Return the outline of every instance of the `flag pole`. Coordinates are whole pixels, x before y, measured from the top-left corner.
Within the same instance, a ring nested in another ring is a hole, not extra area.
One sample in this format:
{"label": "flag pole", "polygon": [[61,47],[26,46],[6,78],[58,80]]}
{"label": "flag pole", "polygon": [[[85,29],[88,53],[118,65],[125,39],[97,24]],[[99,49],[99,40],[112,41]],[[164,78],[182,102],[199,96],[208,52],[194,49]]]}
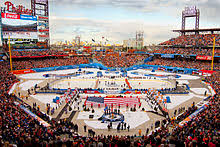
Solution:
{"label": "flag pole", "polygon": [[11,53],[10,40],[10,36],[8,36],[9,44],[9,49],[10,61],[10,65],[11,71],[13,71],[12,66],[12,60]]}
{"label": "flag pole", "polygon": [[212,71],[213,71],[214,61],[215,47],[215,38],[214,36],[213,44],[213,48],[212,57],[211,70]]}

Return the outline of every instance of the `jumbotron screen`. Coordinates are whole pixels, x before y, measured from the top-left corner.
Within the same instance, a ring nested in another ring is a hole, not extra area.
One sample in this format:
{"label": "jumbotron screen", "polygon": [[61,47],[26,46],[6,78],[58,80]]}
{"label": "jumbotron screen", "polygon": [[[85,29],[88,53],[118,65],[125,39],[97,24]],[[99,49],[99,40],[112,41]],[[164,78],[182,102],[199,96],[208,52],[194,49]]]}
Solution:
{"label": "jumbotron screen", "polygon": [[38,39],[37,26],[37,17],[35,16],[26,15],[22,15],[7,13],[2,13],[2,27],[3,39],[7,39],[10,35],[10,38],[15,39]]}

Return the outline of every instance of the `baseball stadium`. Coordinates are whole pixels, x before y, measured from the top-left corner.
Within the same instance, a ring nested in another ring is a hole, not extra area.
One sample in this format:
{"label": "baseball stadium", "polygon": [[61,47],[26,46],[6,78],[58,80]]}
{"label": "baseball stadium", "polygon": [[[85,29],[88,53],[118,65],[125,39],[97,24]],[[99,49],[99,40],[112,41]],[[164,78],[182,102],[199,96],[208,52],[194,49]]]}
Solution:
{"label": "baseball stadium", "polygon": [[[72,41],[53,43],[50,36],[54,33],[49,13],[51,5],[58,1],[36,0],[11,1],[5,0],[1,5],[1,38],[2,46],[0,50],[0,64],[1,70],[0,77],[0,142],[1,146],[53,146],[57,147],[82,146],[105,147],[136,146],[140,147],[151,146],[155,147],[170,146],[183,146],[192,147],[201,146],[214,147],[219,145],[219,118],[220,44],[220,27],[210,28],[200,28],[201,8],[194,6],[187,6],[178,16],[182,16],[181,29],[177,30],[168,30],[170,34],[180,34],[170,39],[167,34],[166,39],[153,45],[144,46],[144,31],[136,31],[135,39],[124,40],[122,44],[109,43],[110,38],[100,36],[103,41],[96,41],[98,36],[90,38],[91,42],[83,40],[82,36],[75,34],[76,38]],[[189,17],[195,19],[195,29],[188,29],[186,21]]]}

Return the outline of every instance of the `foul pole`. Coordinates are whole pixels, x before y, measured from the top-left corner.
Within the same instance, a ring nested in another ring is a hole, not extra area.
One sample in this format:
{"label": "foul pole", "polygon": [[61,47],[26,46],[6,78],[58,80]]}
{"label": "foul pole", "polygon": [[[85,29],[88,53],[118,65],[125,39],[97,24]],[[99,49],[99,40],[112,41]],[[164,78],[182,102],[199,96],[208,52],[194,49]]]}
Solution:
{"label": "foul pole", "polygon": [[10,65],[11,71],[13,71],[12,66],[12,60],[11,53],[10,40],[10,36],[8,37],[9,43],[9,49],[10,61]]}
{"label": "foul pole", "polygon": [[214,56],[215,52],[214,54],[215,50],[215,38],[214,36],[213,42],[213,46],[212,59],[211,67],[211,71],[213,71],[214,61]]}

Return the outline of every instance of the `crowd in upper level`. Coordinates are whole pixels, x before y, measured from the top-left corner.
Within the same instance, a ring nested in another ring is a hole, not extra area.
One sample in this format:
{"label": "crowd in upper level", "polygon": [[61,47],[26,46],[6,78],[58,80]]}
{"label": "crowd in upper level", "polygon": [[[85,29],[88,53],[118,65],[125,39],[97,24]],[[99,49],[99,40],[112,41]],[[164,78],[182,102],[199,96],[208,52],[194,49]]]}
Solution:
{"label": "crowd in upper level", "polygon": [[[160,47],[156,48],[150,51],[147,52],[149,53],[153,53],[168,54],[175,54],[190,55],[197,55],[208,56],[212,56],[213,49],[211,48],[207,49],[203,48],[175,48],[163,47]],[[220,56],[220,49],[215,48],[217,49],[215,49],[215,54],[213,55],[217,56]]]}
{"label": "crowd in upper level", "polygon": [[167,41],[160,43],[160,45],[170,45],[185,46],[189,45],[198,46],[212,46],[213,44],[213,39],[215,36],[215,42],[216,46],[220,46],[220,34],[200,34],[198,35],[183,35],[176,38],[173,38]]}
{"label": "crowd in upper level", "polygon": [[146,57],[147,59],[148,55],[132,54],[122,53],[120,56],[119,53],[113,53],[111,54],[105,54],[104,56],[101,54],[96,54],[95,58],[99,61],[103,63],[105,66],[110,67],[128,67],[138,64],[139,62],[143,62]]}
{"label": "crowd in upper level", "polygon": [[41,51],[35,50],[31,50],[27,51],[23,50],[24,51],[12,51],[12,56],[17,57],[15,56],[19,57],[18,56],[24,57],[24,56],[28,57],[33,56],[37,56],[52,55],[50,56],[57,55],[69,55],[67,54],[66,53],[62,51],[52,50],[39,50]]}
{"label": "crowd in upper level", "polygon": [[51,67],[60,66],[74,65],[81,64],[85,64],[89,63],[89,58],[84,56],[79,57],[73,56],[75,57],[65,58],[41,58],[36,60],[30,59],[19,61],[13,61],[13,69],[16,70],[26,69],[37,68]]}
{"label": "crowd in upper level", "polygon": [[[173,59],[161,58],[157,58],[150,62],[148,62],[145,64],[152,65],[156,65],[169,66],[174,67],[189,68],[203,70],[211,70],[211,60],[210,62],[204,61],[193,60],[181,58],[182,59]],[[220,70],[220,64],[218,63],[214,63],[214,70]]]}

